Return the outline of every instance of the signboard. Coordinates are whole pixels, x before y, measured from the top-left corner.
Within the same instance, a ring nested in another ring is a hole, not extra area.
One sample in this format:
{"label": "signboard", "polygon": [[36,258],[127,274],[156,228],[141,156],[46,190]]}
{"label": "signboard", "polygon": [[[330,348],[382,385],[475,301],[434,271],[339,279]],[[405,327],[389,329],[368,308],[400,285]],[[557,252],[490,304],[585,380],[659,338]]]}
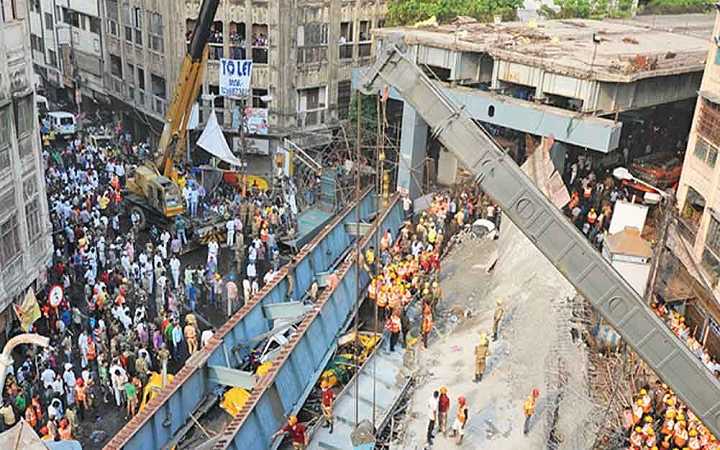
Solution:
{"label": "signboard", "polygon": [[245,118],[246,133],[251,134],[264,135],[268,135],[268,109],[247,107],[244,112]]}
{"label": "signboard", "polygon": [[252,60],[244,60],[224,59],[220,59],[219,84],[219,95],[229,98],[242,98],[250,95],[250,83],[252,71]]}
{"label": "signboard", "polygon": [[242,138],[235,136],[237,137],[233,137],[233,153],[240,155],[245,154],[266,155],[270,155],[269,140],[264,139],[245,137],[245,144],[246,148],[243,150]]}

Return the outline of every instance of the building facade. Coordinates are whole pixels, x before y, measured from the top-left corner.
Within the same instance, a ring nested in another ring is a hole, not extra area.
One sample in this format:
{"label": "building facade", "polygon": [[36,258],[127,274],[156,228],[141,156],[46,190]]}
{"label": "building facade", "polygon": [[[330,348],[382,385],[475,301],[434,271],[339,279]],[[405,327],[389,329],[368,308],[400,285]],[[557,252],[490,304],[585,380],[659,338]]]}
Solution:
{"label": "building facade", "polygon": [[45,284],[47,264],[52,256],[51,234],[40,148],[40,141],[33,86],[33,65],[27,8],[24,0],[0,0],[0,7],[0,66],[0,338],[4,337],[12,315],[10,303],[22,298],[29,287],[38,288]]}
{"label": "building facade", "polygon": [[[199,101],[201,126],[213,104],[220,122],[228,133],[237,132],[242,115],[267,122],[267,137],[264,130],[255,137],[259,152],[271,151],[282,136],[287,137],[300,130],[314,130],[332,126],[347,116],[350,100],[352,68],[371,63],[373,51],[372,29],[382,26],[386,8],[382,0],[364,1],[330,0],[318,2],[302,2],[254,0],[221,0],[212,28],[207,74]],[[66,89],[79,87],[84,97],[99,102],[119,102],[127,107],[131,117],[143,121],[155,132],[159,132],[201,4],[199,0],[172,2],[157,0],[32,0],[30,9],[34,58],[39,73],[46,82]],[[252,90],[248,99],[235,100],[218,97],[220,58],[253,59]],[[236,148],[240,139],[233,139]]]}
{"label": "building facade", "polygon": [[690,134],[681,177],[677,193],[677,204],[680,210],[679,235],[688,249],[701,277],[713,289],[715,296],[719,299],[720,289],[717,284],[720,279],[720,166],[717,162],[720,149],[720,37],[720,15],[717,15],[714,30],[708,42],[709,49]]}

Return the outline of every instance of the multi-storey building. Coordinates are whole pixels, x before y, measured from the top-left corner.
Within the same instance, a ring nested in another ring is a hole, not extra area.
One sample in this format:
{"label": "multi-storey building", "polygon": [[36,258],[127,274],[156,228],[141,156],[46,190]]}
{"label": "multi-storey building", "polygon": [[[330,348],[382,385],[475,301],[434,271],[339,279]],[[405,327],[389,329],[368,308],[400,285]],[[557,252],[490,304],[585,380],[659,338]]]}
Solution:
{"label": "multi-storey building", "polygon": [[12,314],[11,302],[22,298],[28,288],[36,288],[45,283],[47,265],[52,255],[52,248],[38,127],[35,109],[30,33],[25,0],[0,0],[0,62],[0,120],[0,340],[4,339]]}
{"label": "multi-storey building", "polygon": [[[270,153],[281,137],[292,136],[294,132],[331,126],[347,116],[350,98],[352,68],[370,63],[373,52],[372,28],[382,27],[385,8],[383,0],[302,2],[254,0],[221,0],[212,28],[207,74],[200,99],[202,124],[213,102],[219,119],[227,133],[237,132],[242,114],[267,119],[268,136],[255,136],[256,148]],[[186,49],[188,39],[200,9],[201,1],[168,2],[157,0],[33,0],[31,11],[35,61],[45,80],[52,82],[53,78],[68,80],[64,87],[79,86],[84,95],[100,101],[106,97],[122,103],[128,118],[138,120],[147,127],[159,131]],[[248,99],[234,100],[211,96],[219,93],[219,58],[253,59],[252,90]],[[102,85],[95,77],[98,60],[102,67]],[[73,30],[67,40],[57,27]],[[49,29],[51,16],[58,22],[53,31]],[[59,67],[63,75],[50,75]],[[98,17],[105,19],[98,27]],[[60,54],[69,55],[61,61]]]}
{"label": "multi-storey building", "polygon": [[720,14],[718,14],[710,43],[709,49],[690,134],[681,177],[677,193],[677,203],[680,210],[680,224],[678,231],[698,269],[698,273],[713,290],[716,298],[720,298],[720,203],[720,165],[717,160],[720,149]]}

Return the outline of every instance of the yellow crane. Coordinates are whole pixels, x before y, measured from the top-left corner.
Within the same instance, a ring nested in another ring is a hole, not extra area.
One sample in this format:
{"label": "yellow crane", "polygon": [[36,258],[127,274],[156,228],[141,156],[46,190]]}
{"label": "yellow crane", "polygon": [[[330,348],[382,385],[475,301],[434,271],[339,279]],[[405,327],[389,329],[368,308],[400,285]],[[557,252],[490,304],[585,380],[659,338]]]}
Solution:
{"label": "yellow crane", "polygon": [[186,146],[187,128],[193,103],[200,93],[202,78],[207,62],[208,52],[207,45],[210,33],[210,28],[219,4],[219,0],[204,0],[188,47],[168,110],[160,140],[156,159],[147,161],[136,169],[133,175],[128,179],[126,200],[133,205],[129,208],[140,216],[140,227],[143,228],[150,222],[168,223],[170,219],[184,212],[184,204],[177,178],[176,163],[182,161],[183,150]]}

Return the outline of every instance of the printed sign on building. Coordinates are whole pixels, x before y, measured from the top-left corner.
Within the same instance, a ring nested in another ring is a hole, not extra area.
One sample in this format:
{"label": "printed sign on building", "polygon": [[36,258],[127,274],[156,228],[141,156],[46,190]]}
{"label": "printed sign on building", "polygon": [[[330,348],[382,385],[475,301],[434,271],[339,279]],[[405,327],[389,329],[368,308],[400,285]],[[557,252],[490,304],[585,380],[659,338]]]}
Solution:
{"label": "printed sign on building", "polygon": [[219,95],[229,98],[242,98],[250,95],[250,83],[252,71],[252,60],[220,59],[219,87]]}
{"label": "printed sign on building", "polygon": [[255,108],[247,107],[245,110],[245,117],[246,133],[251,134],[264,135],[268,135],[268,109],[264,108]]}

